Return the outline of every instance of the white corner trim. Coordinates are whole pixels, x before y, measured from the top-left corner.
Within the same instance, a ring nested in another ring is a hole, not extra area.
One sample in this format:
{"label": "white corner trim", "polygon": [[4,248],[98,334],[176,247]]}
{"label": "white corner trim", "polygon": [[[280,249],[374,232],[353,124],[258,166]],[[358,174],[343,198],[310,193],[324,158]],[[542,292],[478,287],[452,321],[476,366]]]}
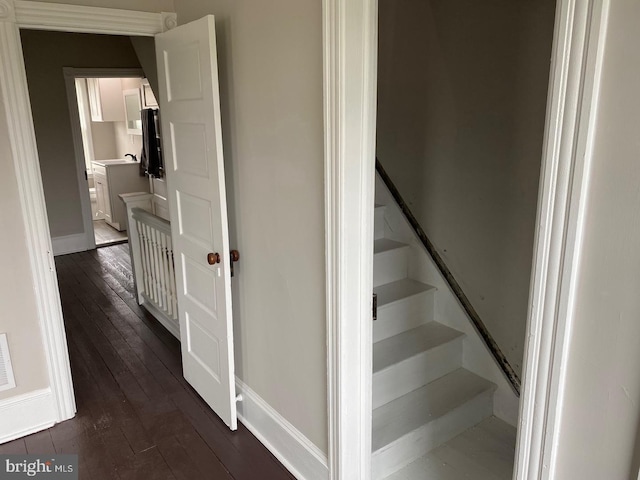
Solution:
{"label": "white corner trim", "polygon": [[56,256],[85,251],[93,248],[87,244],[87,236],[83,233],[55,237],[51,239],[53,250],[53,255]]}
{"label": "white corner trim", "polygon": [[151,36],[171,28],[177,24],[176,13],[154,13],[98,7],[49,3],[35,1],[15,0],[15,17],[18,24],[24,28],[72,32],[123,35]]}
{"label": "white corner trim", "polygon": [[237,393],[242,394],[242,401],[238,402],[238,416],[241,421],[267,448],[298,480],[325,480],[329,479],[327,460],[326,455],[249,387],[236,377],[236,383]]}
{"label": "white corner trim", "polygon": [[570,0],[560,0],[557,8],[542,165],[532,273],[520,417],[514,476],[515,480],[551,480],[555,478],[555,466],[566,371],[566,356],[574,311],[575,289],[579,273],[585,209],[600,79],[610,0],[577,2]]}
{"label": "white corner trim", "polygon": [[47,389],[38,390],[6,399],[0,401],[0,424],[3,428],[0,432],[0,444],[43,430],[52,426],[58,419],[56,408],[55,400],[51,391],[48,387]]}
{"label": "white corner trim", "polygon": [[0,19],[0,90],[7,120],[9,145],[16,174],[27,247],[30,254],[30,268],[36,295],[36,306],[47,364],[58,420],[63,420],[74,416],[75,407],[65,334],[46,211],[38,161],[37,151],[18,26],[10,16]]}
{"label": "white corner trim", "polygon": [[371,317],[373,282],[373,248],[377,58],[377,0],[323,0],[323,43],[325,183],[326,292],[329,461],[330,479],[335,480],[368,480],[371,475],[372,357],[372,326]]}

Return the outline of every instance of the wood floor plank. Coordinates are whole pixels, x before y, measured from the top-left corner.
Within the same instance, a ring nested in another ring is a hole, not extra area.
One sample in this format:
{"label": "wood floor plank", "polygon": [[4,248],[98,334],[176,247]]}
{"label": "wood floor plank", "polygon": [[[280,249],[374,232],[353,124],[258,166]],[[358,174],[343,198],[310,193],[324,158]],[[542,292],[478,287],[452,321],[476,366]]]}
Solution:
{"label": "wood floor plank", "polygon": [[1,445],[0,451],[78,453],[81,479],[190,479],[211,478],[223,480],[286,479],[294,478],[241,423],[236,432],[231,432],[183,378],[179,342],[142,307],[138,306],[127,245],[123,244],[82,253],[56,257],[56,262],[78,412],[75,418],[26,439]]}
{"label": "wood floor plank", "polygon": [[0,445],[0,454],[26,454],[27,450],[24,439],[18,439]]}
{"label": "wood floor plank", "polygon": [[51,435],[50,430],[46,430],[28,436],[24,438],[27,453],[32,454],[44,454],[51,453],[55,454],[56,452]]}

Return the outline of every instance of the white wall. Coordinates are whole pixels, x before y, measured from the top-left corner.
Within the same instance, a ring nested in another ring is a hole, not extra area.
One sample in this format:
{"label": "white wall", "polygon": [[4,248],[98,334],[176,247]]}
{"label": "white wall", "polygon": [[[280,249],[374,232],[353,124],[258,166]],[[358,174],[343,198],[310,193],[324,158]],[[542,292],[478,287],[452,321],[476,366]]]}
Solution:
{"label": "white wall", "polygon": [[76,167],[67,98],[62,67],[140,68],[135,52],[128,37],[21,30],[22,41],[41,169],[49,223],[52,237],[83,233],[82,213],[76,174]]}
{"label": "white wall", "polygon": [[640,169],[640,57],[637,47],[640,43],[640,3],[635,0],[612,1],[605,52],[587,207],[580,279],[577,289],[575,319],[570,338],[565,397],[562,403],[556,479],[582,479],[637,480],[640,463],[640,312]]}
{"label": "white wall", "polygon": [[114,127],[114,122],[98,122],[90,121],[93,149],[94,159],[99,160],[103,160],[117,158],[116,147],[116,139]]}
{"label": "white wall", "polygon": [[432,241],[516,372],[521,373],[543,134],[555,0],[528,1],[524,0],[379,0],[379,71],[377,155],[423,228]]}
{"label": "white wall", "polygon": [[175,4],[180,25],[210,13],[216,15],[224,148],[232,248],[238,248],[241,255],[234,281],[234,313],[237,375],[252,389],[323,451],[327,452],[326,353],[325,313],[322,71],[322,3],[318,0],[181,0]]}

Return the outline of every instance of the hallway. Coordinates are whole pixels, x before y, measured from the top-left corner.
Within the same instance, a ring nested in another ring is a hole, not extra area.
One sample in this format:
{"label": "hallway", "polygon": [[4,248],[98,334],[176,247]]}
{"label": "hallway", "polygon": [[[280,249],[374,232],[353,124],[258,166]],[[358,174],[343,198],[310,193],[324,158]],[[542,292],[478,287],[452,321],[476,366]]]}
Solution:
{"label": "hallway", "polygon": [[122,244],[81,253],[57,257],[56,261],[78,411],[76,417],[44,431],[0,446],[0,453],[79,453],[79,479],[196,479],[200,478],[250,480],[257,479],[290,479],[294,478],[240,422],[236,432],[229,431],[182,377],[179,342],[136,303],[127,244]]}

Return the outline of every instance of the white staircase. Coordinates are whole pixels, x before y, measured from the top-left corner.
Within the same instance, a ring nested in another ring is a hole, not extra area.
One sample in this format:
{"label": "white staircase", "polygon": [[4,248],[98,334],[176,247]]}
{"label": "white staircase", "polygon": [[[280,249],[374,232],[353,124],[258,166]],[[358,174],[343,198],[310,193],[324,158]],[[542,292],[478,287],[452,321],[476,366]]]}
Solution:
{"label": "white staircase", "polygon": [[375,206],[374,291],[378,297],[378,315],[373,327],[373,377],[372,476],[374,480],[383,479],[410,463],[493,415],[493,400],[496,384],[462,367],[465,333],[438,322],[435,306],[439,293],[434,287],[410,277],[411,265],[419,263],[416,256],[425,254],[409,244],[388,238],[385,232],[385,206]]}

